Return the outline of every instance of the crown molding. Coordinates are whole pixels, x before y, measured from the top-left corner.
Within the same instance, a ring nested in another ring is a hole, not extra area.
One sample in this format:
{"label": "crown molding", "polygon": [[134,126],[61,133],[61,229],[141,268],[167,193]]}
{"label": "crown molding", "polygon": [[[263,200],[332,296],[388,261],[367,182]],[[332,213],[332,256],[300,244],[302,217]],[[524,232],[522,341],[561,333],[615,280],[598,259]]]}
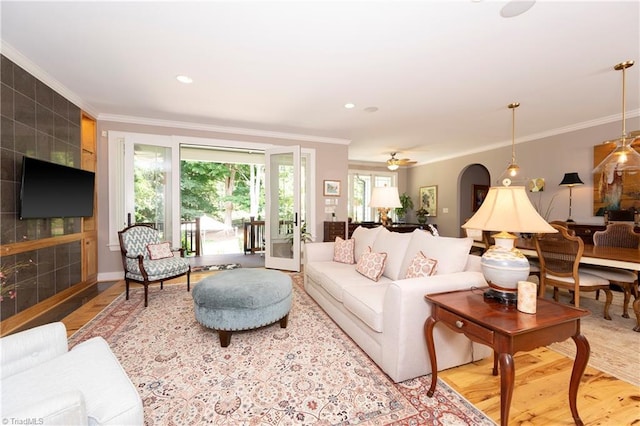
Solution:
{"label": "crown molding", "polygon": [[332,144],[349,145],[351,140],[346,139],[326,137],[292,133],[226,126],[179,121],[166,120],[113,114],[99,114],[97,118],[100,121],[108,121],[132,124],[165,127],[192,130],[206,131],[250,136],[292,140]]}
{"label": "crown molding", "polygon": [[14,63],[19,66],[44,83],[52,89],[90,115],[94,117],[98,116],[98,111],[79,96],[57,80],[5,41],[0,39],[0,52]]}

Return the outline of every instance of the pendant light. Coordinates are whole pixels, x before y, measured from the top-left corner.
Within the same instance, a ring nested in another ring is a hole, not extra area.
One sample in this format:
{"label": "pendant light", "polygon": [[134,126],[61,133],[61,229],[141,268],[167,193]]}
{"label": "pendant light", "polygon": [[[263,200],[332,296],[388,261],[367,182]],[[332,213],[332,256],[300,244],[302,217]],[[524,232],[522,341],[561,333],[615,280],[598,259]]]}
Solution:
{"label": "pendant light", "polygon": [[604,173],[608,174],[614,171],[637,173],[640,169],[640,155],[631,145],[636,138],[635,133],[629,134],[626,133],[626,121],[625,117],[626,111],[626,100],[625,96],[626,88],[626,70],[634,65],[634,61],[630,60],[618,64],[613,67],[617,71],[622,71],[622,137],[604,143],[616,143],[617,147],[599,164],[594,168],[593,173]]}
{"label": "pendant light", "polygon": [[518,174],[520,169],[516,162],[515,151],[515,109],[521,105],[517,102],[507,105],[512,111],[512,157],[511,162],[508,167],[507,171],[510,177],[515,178]]}
{"label": "pendant light", "polygon": [[521,181],[521,172],[516,160],[515,149],[515,109],[520,106],[520,102],[509,103],[508,108],[512,110],[512,148],[511,161],[506,169],[499,178],[498,183],[503,185],[508,186],[515,182],[516,180]]}

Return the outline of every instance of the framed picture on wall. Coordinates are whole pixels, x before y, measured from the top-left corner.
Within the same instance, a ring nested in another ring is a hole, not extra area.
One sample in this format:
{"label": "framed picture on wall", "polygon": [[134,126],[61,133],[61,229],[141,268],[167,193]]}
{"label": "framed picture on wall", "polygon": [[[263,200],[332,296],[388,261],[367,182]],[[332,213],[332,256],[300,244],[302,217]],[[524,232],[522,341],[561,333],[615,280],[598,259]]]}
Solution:
{"label": "framed picture on wall", "polygon": [[428,212],[431,217],[437,217],[437,185],[428,186],[420,187],[419,192],[420,207]]}
{"label": "framed picture on wall", "polygon": [[323,195],[326,196],[340,196],[340,183],[342,183],[338,180],[324,180],[323,191]]}
{"label": "framed picture on wall", "polygon": [[474,183],[472,194],[472,211],[475,212],[479,209],[485,199],[489,189],[489,186],[485,185],[475,185]]}

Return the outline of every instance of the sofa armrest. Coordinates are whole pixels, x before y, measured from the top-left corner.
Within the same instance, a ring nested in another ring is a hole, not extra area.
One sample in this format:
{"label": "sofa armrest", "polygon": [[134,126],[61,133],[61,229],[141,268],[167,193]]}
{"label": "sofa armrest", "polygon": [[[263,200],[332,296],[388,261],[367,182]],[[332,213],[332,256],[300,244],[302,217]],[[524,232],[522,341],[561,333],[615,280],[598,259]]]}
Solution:
{"label": "sofa armrest", "polygon": [[[431,314],[432,306],[423,298],[427,294],[439,293],[487,286],[482,274],[478,272],[467,271],[457,273],[399,280],[390,283],[385,296],[383,311],[394,314],[384,316],[383,333],[383,361],[385,365],[401,367],[415,362],[416,358],[423,363],[428,363],[428,356],[423,331],[424,322]],[[418,372],[396,371],[389,375],[400,380],[423,374]],[[446,365],[446,360],[441,360],[440,365]]]}
{"label": "sofa armrest", "polygon": [[27,419],[36,423],[31,424],[54,425],[88,425],[88,419],[84,399],[81,391],[69,391],[60,393],[52,397],[47,398],[43,400],[38,400],[15,410],[7,411],[3,410],[2,415],[3,422],[8,422],[4,424],[13,424],[12,420],[22,420]]}
{"label": "sofa armrest", "polygon": [[304,259],[305,263],[309,262],[313,262],[332,261],[334,254],[334,242],[316,242],[312,243],[304,243]]}
{"label": "sofa armrest", "polygon": [[3,378],[11,376],[46,361],[61,355],[68,351],[66,328],[62,322],[56,322],[29,329],[0,339],[0,377]]}

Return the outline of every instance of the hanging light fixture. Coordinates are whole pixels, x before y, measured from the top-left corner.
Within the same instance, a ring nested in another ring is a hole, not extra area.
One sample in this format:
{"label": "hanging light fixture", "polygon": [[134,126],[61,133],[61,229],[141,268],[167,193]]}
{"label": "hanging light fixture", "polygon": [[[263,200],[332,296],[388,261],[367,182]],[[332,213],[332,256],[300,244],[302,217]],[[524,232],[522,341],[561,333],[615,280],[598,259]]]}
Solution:
{"label": "hanging light fixture", "polygon": [[518,174],[520,169],[516,162],[515,151],[515,109],[520,106],[520,103],[516,102],[508,105],[508,106],[512,111],[512,157],[511,162],[507,168],[507,171],[510,177],[516,177]]}
{"label": "hanging light fixture", "polygon": [[614,151],[609,154],[603,161],[594,168],[593,173],[599,173],[604,172],[608,174],[613,171],[637,173],[640,169],[640,155],[631,145],[637,137],[637,132],[626,133],[626,100],[625,96],[626,88],[626,70],[634,65],[634,61],[630,60],[618,64],[613,67],[617,71],[622,71],[622,136],[617,139],[605,142],[606,143],[614,143],[617,145]]}

